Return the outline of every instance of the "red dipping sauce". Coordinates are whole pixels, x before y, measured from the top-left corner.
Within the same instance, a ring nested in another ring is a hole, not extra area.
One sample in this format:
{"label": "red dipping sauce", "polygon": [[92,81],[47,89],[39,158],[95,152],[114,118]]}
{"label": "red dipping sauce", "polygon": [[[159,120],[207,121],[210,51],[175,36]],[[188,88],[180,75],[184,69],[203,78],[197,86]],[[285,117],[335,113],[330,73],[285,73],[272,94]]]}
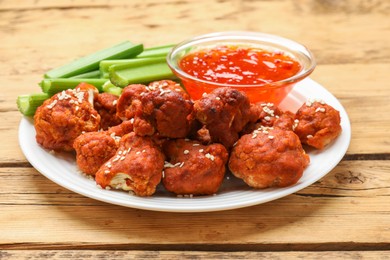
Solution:
{"label": "red dipping sauce", "polygon": [[288,96],[294,85],[307,77],[314,69],[316,64],[312,53],[304,46],[289,39],[274,35],[254,32],[230,31],[226,32],[219,32],[201,35],[182,42],[175,46],[167,56],[168,65],[177,77],[181,80],[182,84],[193,100],[200,99],[204,93],[208,93],[219,87],[230,87],[246,93],[251,103],[262,102],[271,102],[277,105]]}
{"label": "red dipping sauce", "polygon": [[214,48],[199,51],[191,53],[181,59],[179,63],[179,67],[188,74],[202,80],[225,84],[240,85],[250,85],[265,84],[289,78],[298,73],[301,69],[301,65],[295,60],[281,51],[270,51],[259,49],[234,46],[219,46]]}

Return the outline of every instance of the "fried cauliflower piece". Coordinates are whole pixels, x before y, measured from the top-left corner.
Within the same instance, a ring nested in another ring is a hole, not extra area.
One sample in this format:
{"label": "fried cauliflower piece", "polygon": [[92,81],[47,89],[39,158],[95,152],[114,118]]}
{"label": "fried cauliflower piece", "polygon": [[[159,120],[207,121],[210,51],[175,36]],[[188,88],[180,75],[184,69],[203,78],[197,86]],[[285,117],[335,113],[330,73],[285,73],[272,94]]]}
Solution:
{"label": "fried cauliflower piece", "polygon": [[150,137],[140,137],[133,132],[123,136],[120,141],[118,150],[115,155],[102,165],[96,173],[95,178],[97,184],[104,188],[111,187],[109,188],[120,189],[127,191],[132,191],[139,196],[150,196],[154,194],[157,186],[161,180],[165,156],[151,139]]}
{"label": "fried cauliflower piece", "polygon": [[134,118],[134,131],[137,135],[144,136],[151,136],[157,132],[161,137],[176,138],[182,138],[186,137],[190,130],[193,119],[192,118],[193,104],[188,95],[177,83],[169,80],[163,80],[150,83],[148,86],[140,85],[141,84],[127,86],[123,91],[121,96],[118,101],[117,109],[117,113],[120,118],[125,119]]}
{"label": "fried cauliflower piece", "polygon": [[76,152],[76,161],[79,168],[84,174],[95,176],[95,174],[102,165],[112,157],[114,156],[118,148],[120,138],[124,135],[131,132],[133,128],[132,127],[133,125],[131,120],[122,122],[120,125],[113,127],[106,131],[94,132],[88,132],[80,135],[74,140],[73,146]]}
{"label": "fried cauliflower piece", "polygon": [[114,156],[118,147],[118,141],[114,138],[105,132],[87,132],[89,133],[82,134],[75,139],[73,146],[76,152],[76,161],[79,168],[85,174],[94,176],[100,167],[102,165],[109,159]]}
{"label": "fried cauliflower piece", "polygon": [[228,164],[231,171],[235,176],[241,179],[250,186],[255,188],[282,187],[293,185],[301,178],[304,170],[309,163],[309,157],[305,152],[302,147],[298,136],[291,131],[275,128],[262,127],[249,134],[242,136],[232,150]]}
{"label": "fried cauliflower piece", "polygon": [[118,98],[118,96],[112,94],[106,93],[102,93],[97,95],[94,102],[94,107],[100,115],[101,119],[100,127],[102,130],[106,130],[110,127],[118,125],[123,121],[117,116],[116,111],[116,106]]}
{"label": "fried cauliflower piece", "polygon": [[331,106],[320,100],[309,100],[300,107],[295,116],[295,119],[299,121],[294,131],[299,137],[302,143],[306,144],[320,150],[330,143],[339,136],[342,130],[340,123],[341,120],[339,112]]}
{"label": "fried cauliflower piece", "polygon": [[208,94],[204,94],[202,98],[194,102],[194,111],[196,119],[202,123],[208,130],[211,140],[222,144],[229,149],[239,139],[239,132],[241,132],[247,123],[251,120],[250,103],[248,98],[245,93],[228,87],[218,88]]}
{"label": "fried cauliflower piece", "polygon": [[178,139],[176,140],[168,141],[164,146],[164,152],[168,159],[164,166],[165,167],[163,181],[164,187],[169,191],[178,195],[208,195],[215,194],[218,190],[223,180],[225,173],[225,165],[228,159],[228,153],[225,147],[220,144],[203,145],[196,141],[192,141],[187,139]]}
{"label": "fried cauliflower piece", "polygon": [[296,115],[289,111],[283,111],[277,107],[272,103],[258,103],[254,104],[251,104],[251,119],[249,123],[245,127],[241,134],[248,134],[252,132],[260,127],[271,127],[283,129],[288,130],[293,130],[295,126],[294,117]]}
{"label": "fried cauliflower piece", "polygon": [[93,106],[93,101],[98,92],[94,86],[85,83],[81,83],[74,89],[70,89],[56,94],[52,97],[44,102],[37,110],[34,117],[34,125],[36,132],[36,140],[41,146],[47,149],[51,149],[57,151],[73,151],[73,141],[82,133],[87,132],[98,131],[100,124],[100,116]]}

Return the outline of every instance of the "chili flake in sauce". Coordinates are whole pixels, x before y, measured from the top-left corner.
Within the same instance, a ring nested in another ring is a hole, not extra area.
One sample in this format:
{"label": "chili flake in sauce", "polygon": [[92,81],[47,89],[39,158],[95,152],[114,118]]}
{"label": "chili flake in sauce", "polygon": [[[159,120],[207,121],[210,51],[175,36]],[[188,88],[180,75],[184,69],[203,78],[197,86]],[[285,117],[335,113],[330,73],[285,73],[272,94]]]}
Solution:
{"label": "chili flake in sauce", "polygon": [[248,85],[268,83],[278,81],[289,78],[298,73],[301,69],[301,65],[295,60],[281,51],[271,51],[247,47],[235,46],[219,46],[210,49],[206,49],[190,53],[181,59],[179,63],[180,68],[186,73],[202,80],[211,81],[217,83],[237,85]]}

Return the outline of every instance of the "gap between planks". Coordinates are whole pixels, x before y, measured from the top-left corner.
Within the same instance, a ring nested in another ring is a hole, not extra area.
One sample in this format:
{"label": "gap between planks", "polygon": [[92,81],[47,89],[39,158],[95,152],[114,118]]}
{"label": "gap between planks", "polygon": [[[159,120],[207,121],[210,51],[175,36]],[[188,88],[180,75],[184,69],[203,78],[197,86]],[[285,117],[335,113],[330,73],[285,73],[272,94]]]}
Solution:
{"label": "gap between planks", "polygon": [[165,251],[222,251],[226,252],[243,251],[270,252],[303,251],[317,252],[320,251],[353,251],[357,250],[362,251],[371,251],[390,250],[390,243],[385,243],[343,242],[311,243],[296,243],[292,244],[288,243],[272,244],[260,244],[256,243],[246,244],[180,244],[155,244],[151,243],[115,244],[71,243],[55,243],[51,244],[47,243],[27,243],[10,243],[0,244],[0,250],[55,250],[142,250]]}

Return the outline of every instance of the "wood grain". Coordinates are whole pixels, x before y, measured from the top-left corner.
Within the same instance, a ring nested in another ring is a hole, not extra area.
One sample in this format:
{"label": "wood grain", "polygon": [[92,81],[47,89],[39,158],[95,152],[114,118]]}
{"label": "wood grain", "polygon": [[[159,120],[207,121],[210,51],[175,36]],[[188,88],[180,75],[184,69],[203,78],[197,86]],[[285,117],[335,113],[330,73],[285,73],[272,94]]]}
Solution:
{"label": "wood grain", "polygon": [[2,250],[0,254],[1,259],[5,260],[10,259],[27,259],[31,260],[48,258],[53,260],[60,259],[109,259],[113,260],[120,259],[137,259],[141,260],[148,259],[177,260],[210,259],[244,259],[248,260],[269,259],[281,259],[285,260],[302,259],[346,259],[344,260],[353,259],[389,259],[389,255],[387,251],[356,251],[352,252],[348,251],[332,252],[333,251],[311,252],[225,252],[219,252],[213,251],[209,252],[201,251],[188,251],[184,252],[170,251],[114,251],[92,250],[68,250],[64,251],[56,250],[43,251],[33,250],[29,251],[17,250]]}
{"label": "wood grain", "polygon": [[[169,259],[358,259],[389,259],[390,241],[390,176],[390,104],[389,100],[390,60],[390,2],[378,0],[296,0],[257,1],[251,0],[180,1],[174,0],[144,0],[124,1],[89,0],[71,1],[27,0],[21,1],[1,0],[0,5],[0,86],[5,90],[0,93],[0,179],[2,186],[0,193],[0,259],[86,259],[152,258]],[[15,100],[18,95],[40,91],[37,85],[45,71],[74,59],[125,40],[144,43],[146,47],[174,43],[199,34],[227,30],[248,30],[277,34],[306,44],[316,56],[318,65],[311,77],[324,86],[338,98],[348,113],[352,126],[352,140],[346,156],[328,175],[312,185],[294,194],[272,202],[247,208],[219,212],[192,214],[161,213],[114,206],[78,195],[46,179],[27,162],[18,145],[18,127],[21,117],[16,108]]]}
{"label": "wood grain", "polygon": [[[110,205],[87,198],[69,191],[53,183],[31,168],[1,168],[0,177],[3,181],[3,189],[0,193],[3,220],[0,224],[2,248],[60,248],[64,247],[75,248],[93,247],[117,249],[121,248],[134,249],[147,248],[146,244],[163,249],[168,244],[183,249],[203,243],[212,244],[222,249],[231,248],[239,249],[244,243],[249,248],[263,248],[267,245],[279,250],[293,244],[307,250],[311,246],[321,247],[323,243],[327,247],[356,249],[365,245],[375,248],[375,242],[379,248],[390,246],[390,229],[387,222],[390,210],[387,206],[390,201],[390,178],[386,173],[390,171],[390,163],[386,161],[379,166],[377,161],[352,162],[348,161],[340,164],[327,176],[306,189],[279,200],[248,208],[220,212],[191,214],[162,213],[139,210]],[[54,219],[61,221],[61,225],[49,220]],[[77,230],[77,234],[69,233],[69,229]],[[38,236],[40,232],[45,232],[45,237]],[[21,212],[30,212],[27,217]],[[315,235],[308,235],[315,229]],[[14,183],[21,183],[20,188]],[[37,231],[36,226],[42,227]]]}

